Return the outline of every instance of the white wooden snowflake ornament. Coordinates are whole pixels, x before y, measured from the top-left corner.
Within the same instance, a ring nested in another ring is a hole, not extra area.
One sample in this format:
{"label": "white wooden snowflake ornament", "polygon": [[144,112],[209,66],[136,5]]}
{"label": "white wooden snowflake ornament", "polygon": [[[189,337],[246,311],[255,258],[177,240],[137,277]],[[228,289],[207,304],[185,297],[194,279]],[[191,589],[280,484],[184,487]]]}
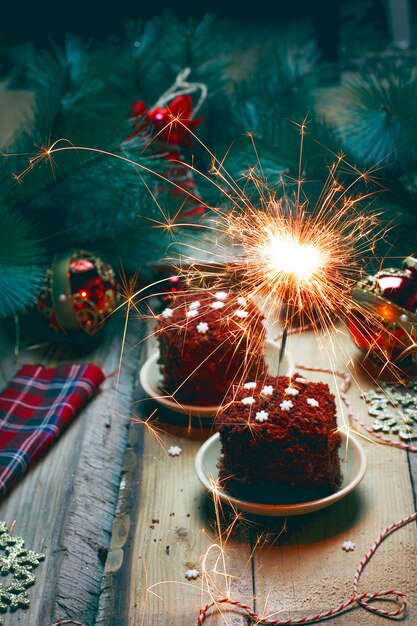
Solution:
{"label": "white wooden snowflake ornament", "polygon": [[256,388],[256,382],[248,382],[243,385],[244,389],[252,389]]}
{"label": "white wooden snowflake ornament", "polygon": [[307,398],[307,404],[309,404],[311,406],[316,408],[319,407],[319,403],[316,399],[312,398]]}
{"label": "white wooden snowflake ornament", "polygon": [[291,387],[289,387],[285,389],[285,395],[290,396],[296,396],[300,393],[299,392],[296,388]]}
{"label": "white wooden snowflake ornament", "polygon": [[197,569],[194,568],[186,570],[185,575],[185,577],[189,580],[193,580],[197,579],[199,575],[199,571]]}
{"label": "white wooden snowflake ornament", "polygon": [[186,316],[187,318],[191,318],[197,316],[198,314],[198,310],[196,309],[191,309],[186,312]]}
{"label": "white wooden snowflake ornament", "polygon": [[346,551],[346,552],[351,551],[352,551],[355,549],[356,545],[353,541],[349,540],[342,542],[342,549]]}
{"label": "white wooden snowflake ornament", "polygon": [[234,315],[242,319],[246,318],[248,316],[248,312],[242,309],[239,309],[235,311]]}
{"label": "white wooden snowflake ornament", "polygon": [[285,411],[289,411],[292,407],[293,409],[293,404],[291,400],[284,400],[280,405],[281,410]]}
{"label": "white wooden snowflake ornament", "polygon": [[224,307],[224,302],[220,301],[221,300],[216,300],[209,306],[214,309],[219,309]]}
{"label": "white wooden snowflake ornament", "polygon": [[182,453],[182,449],[180,446],[172,445],[174,446],[170,446],[168,450],[168,454],[171,456],[178,456]]}
{"label": "white wooden snowflake ornament", "polygon": [[247,303],[246,299],[240,296],[240,297],[237,298],[237,302],[240,306],[245,307]]}
{"label": "white wooden snowflake ornament", "polygon": [[261,410],[262,411],[257,412],[255,416],[256,421],[262,423],[268,420],[268,416],[269,416],[268,412]]}
{"label": "white wooden snowflake ornament", "polygon": [[301,384],[306,384],[308,383],[307,379],[306,379],[302,377],[297,377],[296,379],[295,377],[295,382],[297,382]]}
{"label": "white wooden snowflake ornament", "polygon": [[261,392],[263,396],[271,396],[274,390],[275,389],[271,386],[273,385],[267,385],[265,386],[264,386]]}
{"label": "white wooden snowflake ornament", "polygon": [[168,319],[172,317],[174,312],[175,311],[171,308],[165,308],[162,312],[161,314],[164,319]]}
{"label": "white wooden snowflake ornament", "polygon": [[209,327],[208,323],[204,322],[200,322],[196,327],[198,333],[205,334],[209,329]]}

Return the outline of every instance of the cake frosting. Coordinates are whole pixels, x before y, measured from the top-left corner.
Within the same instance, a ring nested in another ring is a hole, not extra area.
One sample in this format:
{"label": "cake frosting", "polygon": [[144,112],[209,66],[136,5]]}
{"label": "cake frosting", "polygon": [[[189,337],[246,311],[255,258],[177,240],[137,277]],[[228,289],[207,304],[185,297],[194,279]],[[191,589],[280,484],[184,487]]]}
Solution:
{"label": "cake frosting", "polygon": [[258,308],[239,294],[234,292],[202,290],[177,297],[159,315],[156,330],[160,353],[158,362],[162,376],[161,391],[171,394],[180,402],[191,405],[216,405],[220,403],[232,386],[245,379],[265,376],[264,354],[265,332],[262,315]]}
{"label": "cake frosting", "polygon": [[260,377],[256,380],[248,380],[235,388],[226,400],[224,407],[216,420],[216,426],[220,434],[221,446],[221,456],[219,462],[220,482],[227,485],[227,489],[243,497],[256,496],[274,502],[294,502],[326,496],[338,489],[342,480],[339,455],[341,436],[337,431],[336,410],[334,397],[330,392],[328,385],[322,382],[309,382],[297,374],[293,376]]}

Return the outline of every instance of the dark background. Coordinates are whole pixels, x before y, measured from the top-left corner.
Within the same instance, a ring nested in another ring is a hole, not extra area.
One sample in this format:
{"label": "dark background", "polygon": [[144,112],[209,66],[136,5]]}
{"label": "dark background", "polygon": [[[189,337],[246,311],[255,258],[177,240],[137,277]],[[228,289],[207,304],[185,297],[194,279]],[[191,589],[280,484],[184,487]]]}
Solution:
{"label": "dark background", "polygon": [[[105,1],[91,0],[44,1],[40,0],[5,0],[0,10],[0,45],[9,46],[29,41],[41,46],[48,45],[51,38],[55,43],[62,43],[65,33],[70,32],[93,38],[103,39],[112,34],[121,34],[125,20],[142,18],[147,19],[160,14],[167,8],[179,18],[201,17],[208,12],[220,17],[229,18],[247,23],[270,24],[303,19],[315,21],[316,29],[320,30],[330,38],[334,37],[334,30],[337,26],[338,4],[343,5],[347,0],[258,0],[250,2],[231,0],[213,0],[209,3],[186,0],[171,1],[151,0],[147,2],[134,2],[126,0],[119,0],[110,3]],[[368,0],[363,4],[367,6],[364,19],[369,20],[379,20],[383,26],[385,19],[384,0]],[[359,0],[350,4],[359,5],[363,3]]]}

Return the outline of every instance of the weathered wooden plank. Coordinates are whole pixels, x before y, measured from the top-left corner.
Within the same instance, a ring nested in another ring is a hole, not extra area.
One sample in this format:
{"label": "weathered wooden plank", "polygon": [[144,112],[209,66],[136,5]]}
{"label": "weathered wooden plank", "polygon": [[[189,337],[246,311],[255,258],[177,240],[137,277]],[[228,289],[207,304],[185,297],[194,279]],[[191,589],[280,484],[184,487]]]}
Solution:
{"label": "weathered wooden plank", "polygon": [[[217,564],[217,574],[210,573],[210,581],[199,578],[195,581],[186,581],[185,570],[194,566],[201,571],[202,556],[211,548],[207,563],[214,567],[220,554],[219,549],[215,547],[219,540],[219,533],[227,532],[230,521],[219,523],[211,502],[205,494],[194,472],[194,458],[202,442],[211,432],[198,429],[190,430],[184,417],[185,426],[174,426],[160,420],[157,433],[138,423],[131,428],[130,447],[127,455],[129,470],[125,476],[125,482],[131,486],[131,506],[126,508],[123,498],[114,527],[112,547],[106,567],[105,588],[100,604],[97,626],[144,625],[154,626],[192,624],[198,615],[199,608],[210,599],[210,592],[217,596],[224,596],[227,588],[251,604],[253,600],[251,552],[246,528],[237,529],[226,542],[220,537],[220,544],[224,551],[224,564],[222,557]],[[152,412],[156,405],[141,402],[135,405],[135,411],[145,420]],[[166,453],[170,445],[180,445],[184,452],[178,457],[171,457]],[[247,621],[239,616],[230,616],[227,623],[231,626],[243,626]],[[224,619],[216,616],[207,620],[207,625],[224,624]],[[169,414],[160,413],[161,420]]]}
{"label": "weathered wooden plank", "polygon": [[[29,545],[46,553],[46,560],[38,569],[37,583],[31,591],[32,602],[29,610],[4,617],[5,626],[20,624],[27,626],[37,624],[47,625],[61,619],[72,617],[90,626],[95,620],[105,556],[110,542],[110,534],[119,491],[120,477],[127,438],[128,415],[137,373],[136,364],[140,348],[141,324],[133,320],[129,329],[116,398],[117,377],[113,376],[104,382],[99,394],[82,412],[61,438],[14,489],[0,505],[0,518],[9,523],[16,519],[15,533],[24,537]],[[121,344],[122,321],[114,320],[103,342],[94,352],[78,360],[98,363],[107,375],[117,371]],[[23,352],[16,364],[11,357],[1,360],[0,371],[3,381],[7,381],[22,362],[35,361],[50,364],[63,360],[76,360],[76,355],[67,348],[49,346],[45,352]]]}

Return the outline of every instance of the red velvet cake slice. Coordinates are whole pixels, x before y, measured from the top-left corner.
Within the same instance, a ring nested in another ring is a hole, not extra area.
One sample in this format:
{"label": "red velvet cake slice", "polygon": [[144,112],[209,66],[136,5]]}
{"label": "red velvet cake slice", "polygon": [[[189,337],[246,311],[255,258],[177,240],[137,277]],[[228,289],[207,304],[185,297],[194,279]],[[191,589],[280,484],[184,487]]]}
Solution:
{"label": "red velvet cake slice", "polygon": [[337,431],[335,400],[327,384],[320,382],[309,382],[298,373],[290,378],[285,376],[252,379],[237,387],[227,400],[225,407],[216,420],[222,446],[219,464],[221,484],[227,484],[227,490],[243,498],[268,503],[293,503],[315,499],[331,494],[339,488],[342,478],[338,451],[341,444],[341,438]]}
{"label": "red velvet cake slice", "polygon": [[172,395],[183,404],[194,405],[216,405],[220,403],[233,385],[248,378],[261,377],[265,374],[264,352],[265,330],[261,311],[252,303],[247,301],[240,295],[232,292],[200,290],[176,298],[171,306],[164,309],[159,317],[155,332],[159,342],[160,356],[158,361],[162,376],[161,391]]}

